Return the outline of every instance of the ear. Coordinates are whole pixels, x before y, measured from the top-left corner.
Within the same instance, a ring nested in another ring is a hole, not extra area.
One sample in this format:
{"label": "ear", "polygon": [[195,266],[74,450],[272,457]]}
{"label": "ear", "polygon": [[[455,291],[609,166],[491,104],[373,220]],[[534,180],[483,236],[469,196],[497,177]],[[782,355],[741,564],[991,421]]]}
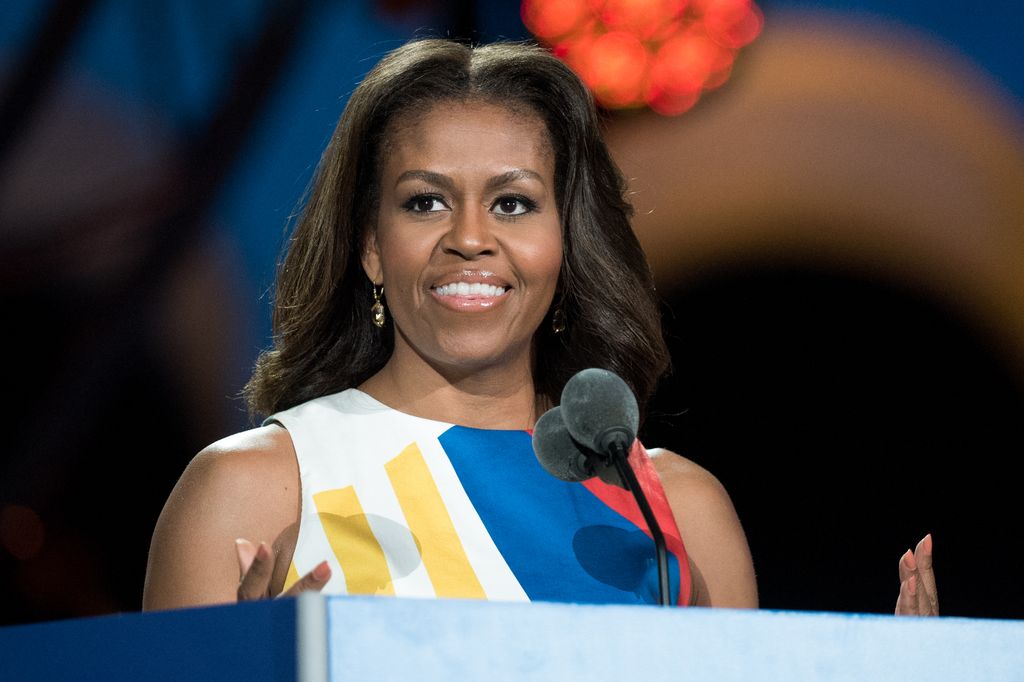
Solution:
{"label": "ear", "polygon": [[380,254],[377,238],[376,230],[372,229],[367,232],[364,239],[361,258],[361,262],[365,273],[372,283],[379,284],[383,282],[383,276]]}

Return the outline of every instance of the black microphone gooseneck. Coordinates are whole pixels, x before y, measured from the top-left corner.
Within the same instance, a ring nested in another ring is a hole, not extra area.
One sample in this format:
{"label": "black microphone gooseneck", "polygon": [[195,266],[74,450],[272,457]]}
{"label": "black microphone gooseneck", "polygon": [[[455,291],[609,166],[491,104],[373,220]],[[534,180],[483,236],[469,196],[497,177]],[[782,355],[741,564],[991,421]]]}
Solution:
{"label": "black microphone gooseneck", "polygon": [[629,450],[616,442],[612,447],[611,459],[621,479],[633,495],[648,526],[651,531],[655,546],[659,581],[659,604],[663,606],[670,606],[670,590],[667,553],[665,539],[659,524],[641,488],[633,470],[628,461]]}
{"label": "black microphone gooseneck", "polygon": [[[579,451],[590,457],[596,456],[602,464],[614,466],[623,484],[632,494],[650,531],[655,544],[659,581],[659,604],[670,607],[670,588],[667,553],[664,535],[628,460],[629,453],[634,441],[639,422],[639,410],[634,393],[621,378],[607,370],[592,368],[583,370],[572,377],[563,389],[559,411],[569,435],[580,446]],[[584,470],[592,473],[595,468],[591,465]],[[574,471],[579,471],[579,467],[573,466]]]}

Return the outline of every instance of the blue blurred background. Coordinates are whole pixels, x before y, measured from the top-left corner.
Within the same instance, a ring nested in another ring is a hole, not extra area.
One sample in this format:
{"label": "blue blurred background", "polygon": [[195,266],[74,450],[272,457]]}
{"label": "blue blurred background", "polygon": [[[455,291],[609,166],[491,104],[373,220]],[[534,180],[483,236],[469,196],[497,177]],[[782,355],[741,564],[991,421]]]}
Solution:
{"label": "blue blurred background", "polygon": [[[656,269],[675,366],[656,398],[643,438],[687,454],[716,473],[730,491],[749,535],[766,608],[889,611],[897,597],[896,561],[908,544],[933,531],[946,614],[1024,618],[1024,557],[1014,532],[1020,494],[1008,471],[1024,450],[1024,76],[1021,67],[1024,12],[1018,3],[763,0],[764,32],[739,55],[731,80],[677,119],[639,111],[607,112],[608,140],[636,193],[637,229]],[[149,535],[168,492],[192,455],[206,444],[252,424],[239,395],[258,352],[270,344],[270,289],[286,230],[350,91],[382,54],[417,34],[476,40],[529,39],[516,2],[328,2],[281,0],[86,2],[7,0],[0,11],[0,296],[5,314],[7,436],[0,468],[0,624],[138,609]]]}

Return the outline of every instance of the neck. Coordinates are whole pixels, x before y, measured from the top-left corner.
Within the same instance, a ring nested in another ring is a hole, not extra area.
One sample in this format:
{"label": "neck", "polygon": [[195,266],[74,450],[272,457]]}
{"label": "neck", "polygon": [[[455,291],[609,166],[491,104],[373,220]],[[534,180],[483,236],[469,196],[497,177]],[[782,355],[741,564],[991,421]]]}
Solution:
{"label": "neck", "polygon": [[422,361],[411,362],[397,351],[383,369],[358,387],[379,401],[399,411],[425,418],[477,428],[494,429],[531,429],[540,413],[538,398],[535,392],[529,358],[522,362],[468,370],[449,367],[440,367]]}

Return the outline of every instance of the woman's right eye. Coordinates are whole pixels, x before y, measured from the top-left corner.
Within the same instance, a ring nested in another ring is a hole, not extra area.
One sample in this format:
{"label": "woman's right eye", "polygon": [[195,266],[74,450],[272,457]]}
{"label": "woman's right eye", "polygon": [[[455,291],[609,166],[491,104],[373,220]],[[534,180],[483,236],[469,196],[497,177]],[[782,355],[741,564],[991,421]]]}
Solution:
{"label": "woman's right eye", "polygon": [[402,207],[411,212],[424,213],[447,210],[447,207],[439,196],[433,195],[418,195],[409,199]]}

